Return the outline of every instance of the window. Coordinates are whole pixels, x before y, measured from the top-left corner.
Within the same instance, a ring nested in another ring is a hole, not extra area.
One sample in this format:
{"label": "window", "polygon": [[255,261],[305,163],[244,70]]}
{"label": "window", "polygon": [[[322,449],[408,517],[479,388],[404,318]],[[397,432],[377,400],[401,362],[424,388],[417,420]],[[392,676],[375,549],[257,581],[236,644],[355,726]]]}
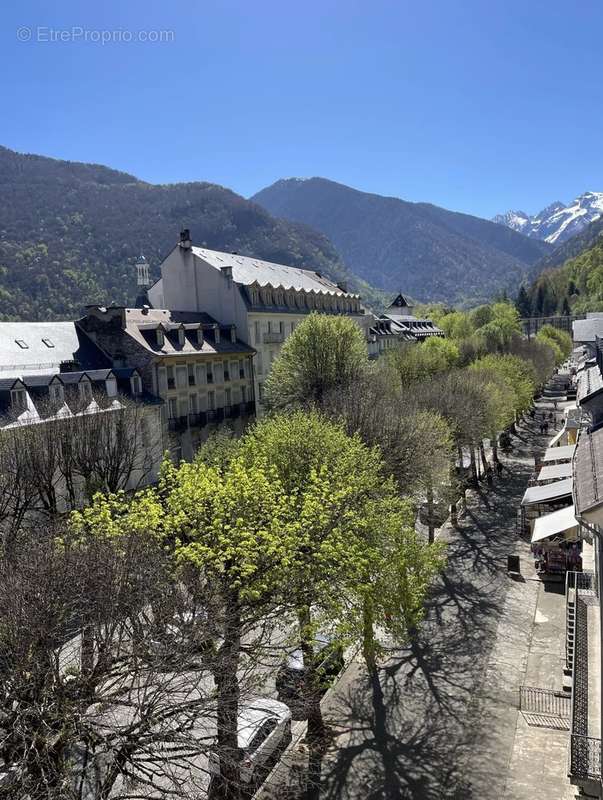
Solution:
{"label": "window", "polygon": [[139,396],[142,392],[142,384],[140,376],[136,374],[131,377],[131,388],[133,396]]}
{"label": "window", "polygon": [[280,334],[284,334],[284,323],[283,321],[279,321],[278,326],[279,324],[279,332]]}
{"label": "window", "polygon": [[254,339],[255,343],[256,344],[260,343],[261,333],[261,328],[260,323],[259,321],[255,321],[254,325],[255,329]]}
{"label": "window", "polygon": [[209,392],[208,393],[208,409],[211,410],[215,410],[215,392],[211,391]]}
{"label": "window", "polygon": [[245,750],[249,754],[254,753],[268,738],[277,726],[277,720],[274,718],[270,718],[263,722],[254,735]]}
{"label": "window", "polygon": [[24,389],[13,389],[11,392],[11,401],[12,405],[19,409],[24,410],[27,406],[26,393]]}
{"label": "window", "polygon": [[176,366],[176,388],[181,389],[188,387],[188,368],[184,365]]}
{"label": "window", "polygon": [[46,338],[42,338],[42,342],[44,343],[46,347],[50,348],[54,348],[55,345],[54,344],[50,339]]}
{"label": "window", "polygon": [[262,352],[258,352],[257,355],[257,371],[259,375],[263,374],[263,356]]}
{"label": "window", "polygon": [[22,349],[29,349],[29,346],[24,340],[20,339],[15,339],[16,344]]}
{"label": "window", "polygon": [[225,404],[226,406],[230,406],[232,402],[232,398],[231,389],[226,389],[225,392]]}
{"label": "window", "polygon": [[241,396],[242,402],[246,402],[247,400],[247,388],[244,384],[242,387],[241,385]]}
{"label": "window", "polygon": [[161,349],[164,345],[164,334],[163,330],[160,326],[156,331],[157,343]]}
{"label": "window", "polygon": [[175,375],[173,366],[167,366],[167,389],[175,389]]}
{"label": "window", "polygon": [[229,364],[227,361],[224,366],[224,381],[226,382],[230,381],[230,373]]}
{"label": "window", "polygon": [[245,376],[245,361],[240,359],[239,364],[239,378],[244,380]]}
{"label": "window", "polygon": [[63,386],[58,382],[49,385],[49,395],[52,402],[58,402],[62,401],[63,397]]}
{"label": "window", "polygon": [[195,377],[195,365],[193,364],[189,364],[188,367],[188,382],[189,386],[194,386],[196,382]]}
{"label": "window", "polygon": [[196,381],[197,385],[202,385],[206,383],[206,368],[204,364],[196,364]]}
{"label": "window", "polygon": [[89,401],[92,400],[92,388],[89,380],[83,379],[79,384],[79,391],[81,399],[85,401]]}
{"label": "window", "polygon": [[197,394],[191,394],[189,397],[189,413],[194,414],[198,413],[198,401]]}
{"label": "window", "polygon": [[223,374],[223,367],[222,362],[216,362],[213,366],[213,370],[214,378],[216,383],[222,383],[224,379]]}
{"label": "window", "polygon": [[109,397],[113,397],[117,395],[117,385],[116,380],[113,376],[109,376],[105,382],[106,392]]}
{"label": "window", "polygon": [[174,398],[170,398],[168,401],[168,407],[169,419],[173,419],[177,417],[177,400]]}
{"label": "window", "polygon": [[211,365],[208,367],[207,376],[207,383],[209,384],[213,383],[214,379]]}

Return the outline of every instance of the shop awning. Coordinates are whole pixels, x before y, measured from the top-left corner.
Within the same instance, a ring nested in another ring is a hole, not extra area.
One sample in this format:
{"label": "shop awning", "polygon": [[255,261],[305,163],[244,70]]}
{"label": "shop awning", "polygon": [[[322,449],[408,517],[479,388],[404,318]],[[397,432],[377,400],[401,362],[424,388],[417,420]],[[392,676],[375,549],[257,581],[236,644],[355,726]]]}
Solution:
{"label": "shop awning", "polygon": [[543,462],[556,461],[568,461],[572,458],[576,448],[576,445],[567,445],[565,446],[549,447],[546,451],[543,457]]}
{"label": "shop awning", "polygon": [[550,449],[556,446],[558,441],[562,438],[565,433],[566,435],[566,430],[564,426],[558,433],[557,433],[549,443],[548,448],[549,449]]}
{"label": "shop awning", "polygon": [[535,520],[532,537],[532,543],[543,540],[552,536],[567,532],[571,532],[578,529],[578,523],[575,517],[575,507],[572,505],[567,507],[540,517]]}
{"label": "shop awning", "polygon": [[572,477],[572,466],[571,462],[565,462],[560,464],[553,464],[543,467],[540,471],[536,479],[539,482],[551,480],[557,480]]}
{"label": "shop awning", "polygon": [[550,502],[571,496],[573,482],[571,477],[566,479],[557,481],[553,483],[540,486],[536,486],[528,487],[521,502],[521,506],[537,505],[537,504]]}

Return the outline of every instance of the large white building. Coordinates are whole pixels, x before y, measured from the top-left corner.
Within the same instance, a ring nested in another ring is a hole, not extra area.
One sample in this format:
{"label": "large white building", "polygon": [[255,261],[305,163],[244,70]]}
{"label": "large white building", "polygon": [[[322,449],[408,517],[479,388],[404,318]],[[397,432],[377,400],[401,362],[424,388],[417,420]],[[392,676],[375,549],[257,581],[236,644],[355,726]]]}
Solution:
{"label": "large white building", "polygon": [[283,343],[299,323],[312,311],[347,315],[355,319],[367,337],[374,318],[362,307],[359,295],[349,293],[344,285],[337,285],[315,271],[286,266],[236,254],[215,251],[192,245],[189,230],[181,232],[180,241],[161,264],[161,277],[148,291],[149,300],[154,308],[177,309],[182,312],[205,312],[222,324],[236,326],[236,337],[255,349],[254,383],[256,400],[261,402],[264,381]]}

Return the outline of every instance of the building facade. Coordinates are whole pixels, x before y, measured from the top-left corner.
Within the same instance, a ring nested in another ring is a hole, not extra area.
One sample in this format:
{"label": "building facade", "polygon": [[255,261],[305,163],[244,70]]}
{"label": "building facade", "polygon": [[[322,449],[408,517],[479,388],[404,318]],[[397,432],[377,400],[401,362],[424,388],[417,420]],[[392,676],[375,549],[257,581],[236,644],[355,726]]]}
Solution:
{"label": "building facade", "polygon": [[356,321],[368,339],[373,317],[362,307],[359,296],[348,292],[345,286],[335,284],[316,272],[194,246],[191,241],[189,232],[184,230],[178,244],[161,264],[161,278],[148,292],[152,307],[180,309],[184,312],[205,312],[225,325],[234,326],[237,338],[255,351],[254,368],[254,391],[261,404],[264,382],[283,343],[296,327],[311,312],[347,315]]}
{"label": "building facade", "polygon": [[87,334],[109,359],[114,368],[135,367],[141,376],[143,389],[161,401],[164,449],[169,450],[174,460],[190,460],[198,447],[216,426],[226,421],[236,430],[240,430],[255,412],[252,358],[255,352],[253,348],[237,339],[235,325],[222,325],[205,313],[169,311],[164,309],[89,306],[85,317],[78,321],[77,326]]}

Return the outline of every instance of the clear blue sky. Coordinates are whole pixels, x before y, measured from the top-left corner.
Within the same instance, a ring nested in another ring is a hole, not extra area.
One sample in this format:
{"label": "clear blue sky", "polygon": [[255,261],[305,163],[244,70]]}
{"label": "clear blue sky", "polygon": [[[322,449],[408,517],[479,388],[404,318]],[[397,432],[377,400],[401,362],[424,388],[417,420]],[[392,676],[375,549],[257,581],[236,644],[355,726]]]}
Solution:
{"label": "clear blue sky", "polygon": [[[107,164],[153,182],[205,180],[223,184],[247,196],[280,177],[321,175],[369,191],[426,201],[487,217],[511,207],[534,212],[555,199],[568,200],[586,189],[603,190],[603,82],[601,78],[602,2],[583,0],[580,4],[550,0],[429,0],[420,2],[373,0],[187,0],[104,0],[103,4],[60,0],[8,2],[1,9],[2,117],[0,143],[19,151]],[[139,31],[171,31],[172,42],[95,42],[101,31],[123,30],[136,39]],[[75,27],[75,41],[50,41],[52,29],[70,34]]]}

